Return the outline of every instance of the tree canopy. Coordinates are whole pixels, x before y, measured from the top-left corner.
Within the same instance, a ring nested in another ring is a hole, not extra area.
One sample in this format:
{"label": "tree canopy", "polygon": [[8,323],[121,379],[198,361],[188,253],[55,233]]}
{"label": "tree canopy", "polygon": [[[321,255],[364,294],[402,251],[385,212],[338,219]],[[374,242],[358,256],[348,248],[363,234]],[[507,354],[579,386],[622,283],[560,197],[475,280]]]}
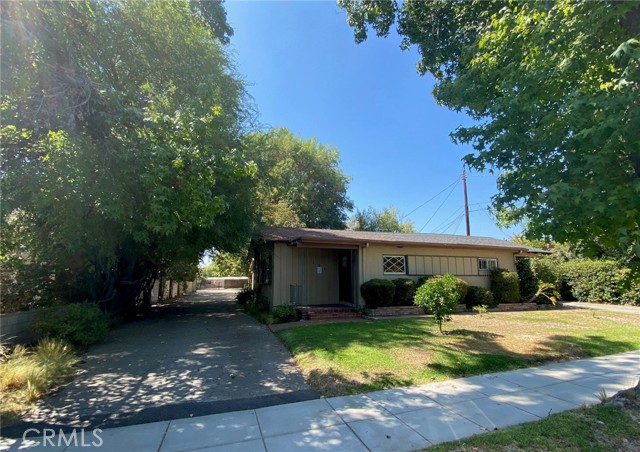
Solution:
{"label": "tree canopy", "polygon": [[586,251],[603,247],[633,248],[640,257],[640,34],[640,3],[615,1],[579,2],[568,0],[520,2],[486,1],[427,1],[339,0],[339,4],[347,11],[349,24],[354,27],[356,42],[364,41],[370,28],[379,36],[386,36],[395,22],[405,49],[415,45],[420,53],[418,72],[432,74],[436,81],[433,95],[439,104],[467,113],[474,121],[473,125],[459,128],[451,134],[455,142],[472,144],[475,151],[464,159],[471,168],[501,172],[494,204],[503,223],[524,222],[529,238],[547,237],[557,241],[579,243]]}
{"label": "tree canopy", "polygon": [[339,155],[336,149],[319,143],[315,138],[305,140],[293,134],[285,128],[275,128],[265,132],[257,132],[247,135],[243,142],[248,156],[257,166],[259,209],[263,224],[271,226],[345,229],[347,214],[353,206],[346,193],[349,179],[339,168]]}
{"label": "tree canopy", "polygon": [[86,0],[77,2],[9,2],[2,5],[2,178],[1,247],[3,274],[13,282],[37,282],[17,288],[14,293],[39,301],[48,298],[95,299],[117,315],[130,312],[139,296],[159,274],[177,277],[195,276],[195,265],[204,251],[211,248],[234,251],[251,234],[255,209],[252,187],[256,170],[243,156],[240,139],[252,115],[243,86],[223,46],[232,32],[220,2]]}
{"label": "tree canopy", "polygon": [[354,215],[350,218],[348,225],[349,229],[360,231],[387,232],[411,233],[415,232],[412,221],[404,221],[398,209],[394,207],[388,207],[378,210],[370,206],[367,210],[357,210]]}

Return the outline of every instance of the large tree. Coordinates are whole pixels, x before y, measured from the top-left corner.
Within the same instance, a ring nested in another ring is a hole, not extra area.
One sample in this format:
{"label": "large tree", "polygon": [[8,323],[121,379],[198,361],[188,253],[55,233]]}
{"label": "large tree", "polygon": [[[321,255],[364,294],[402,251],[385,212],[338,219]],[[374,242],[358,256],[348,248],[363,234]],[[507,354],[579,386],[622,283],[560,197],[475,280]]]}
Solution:
{"label": "large tree", "polygon": [[567,0],[545,1],[414,1],[338,0],[346,10],[358,42],[365,40],[370,26],[379,36],[386,36],[394,22],[403,38],[402,48],[417,46],[420,53],[419,72],[432,74],[436,81],[433,94],[437,102],[457,111],[465,111],[474,121],[473,125],[459,128],[451,135],[457,143],[471,143],[476,152],[465,157],[466,163],[475,169],[501,172],[494,204],[502,220],[507,223],[524,222],[529,237],[548,237],[561,242],[579,243],[588,250],[603,247],[634,248],[636,255],[640,252],[640,3],[615,1],[581,2]]}
{"label": "large tree", "polygon": [[157,276],[183,277],[195,273],[195,266],[204,251],[211,248],[232,250],[250,234],[255,204],[252,189],[256,165],[247,164],[240,147],[249,111],[243,86],[223,47],[232,32],[220,2],[179,1],[148,2],[142,1],[87,0],[75,2],[5,2],[2,6],[2,239],[3,291],[39,300],[50,298],[93,299],[117,314],[129,313]]}
{"label": "large tree", "polygon": [[369,209],[357,210],[350,219],[348,225],[349,229],[361,231],[384,232],[388,232],[411,233],[415,232],[412,221],[404,220],[397,208],[393,207],[388,207],[378,210],[372,207],[367,208]]}
{"label": "large tree", "polygon": [[345,229],[347,214],[353,207],[346,193],[349,179],[339,168],[339,154],[335,148],[321,144],[314,138],[306,139],[296,136],[284,128],[275,128],[265,132],[256,132],[245,137],[244,144],[247,154],[256,164],[258,171],[258,188],[257,193],[260,203],[260,212],[263,224],[271,226]]}

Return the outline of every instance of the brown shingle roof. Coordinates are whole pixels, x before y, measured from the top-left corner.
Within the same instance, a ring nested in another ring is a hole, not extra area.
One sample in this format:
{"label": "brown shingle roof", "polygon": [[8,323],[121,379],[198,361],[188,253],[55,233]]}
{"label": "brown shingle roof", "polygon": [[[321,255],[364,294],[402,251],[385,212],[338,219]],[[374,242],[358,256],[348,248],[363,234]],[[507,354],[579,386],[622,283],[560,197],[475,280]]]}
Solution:
{"label": "brown shingle roof", "polygon": [[546,253],[545,251],[532,248],[509,241],[486,237],[425,233],[398,233],[376,232],[345,230],[334,230],[299,228],[282,228],[266,227],[261,230],[263,238],[268,242],[286,242],[348,244],[359,244],[372,243],[402,245],[424,245],[442,247],[487,248],[497,248],[536,253],[537,252]]}

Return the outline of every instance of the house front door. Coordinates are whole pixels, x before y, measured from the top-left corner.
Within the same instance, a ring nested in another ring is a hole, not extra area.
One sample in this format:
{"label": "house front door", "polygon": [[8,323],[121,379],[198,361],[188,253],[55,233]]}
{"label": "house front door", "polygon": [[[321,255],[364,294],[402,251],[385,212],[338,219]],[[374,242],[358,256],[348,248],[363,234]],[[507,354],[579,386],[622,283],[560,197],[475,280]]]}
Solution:
{"label": "house front door", "polygon": [[354,304],[353,276],[354,278],[354,264],[353,260],[354,258],[352,250],[339,250],[338,256],[339,262],[338,261],[339,269],[339,301],[351,304]]}

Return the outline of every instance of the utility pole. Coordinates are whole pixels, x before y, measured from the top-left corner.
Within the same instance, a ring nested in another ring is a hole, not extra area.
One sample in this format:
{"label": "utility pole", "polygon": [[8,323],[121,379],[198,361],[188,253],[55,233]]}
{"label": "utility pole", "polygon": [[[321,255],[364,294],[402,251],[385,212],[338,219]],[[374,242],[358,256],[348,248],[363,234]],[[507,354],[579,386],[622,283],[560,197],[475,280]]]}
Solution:
{"label": "utility pole", "polygon": [[468,202],[467,189],[467,185],[466,170],[463,169],[462,177],[464,194],[464,206],[465,210],[466,230],[466,235],[470,237],[470,228],[469,211]]}

